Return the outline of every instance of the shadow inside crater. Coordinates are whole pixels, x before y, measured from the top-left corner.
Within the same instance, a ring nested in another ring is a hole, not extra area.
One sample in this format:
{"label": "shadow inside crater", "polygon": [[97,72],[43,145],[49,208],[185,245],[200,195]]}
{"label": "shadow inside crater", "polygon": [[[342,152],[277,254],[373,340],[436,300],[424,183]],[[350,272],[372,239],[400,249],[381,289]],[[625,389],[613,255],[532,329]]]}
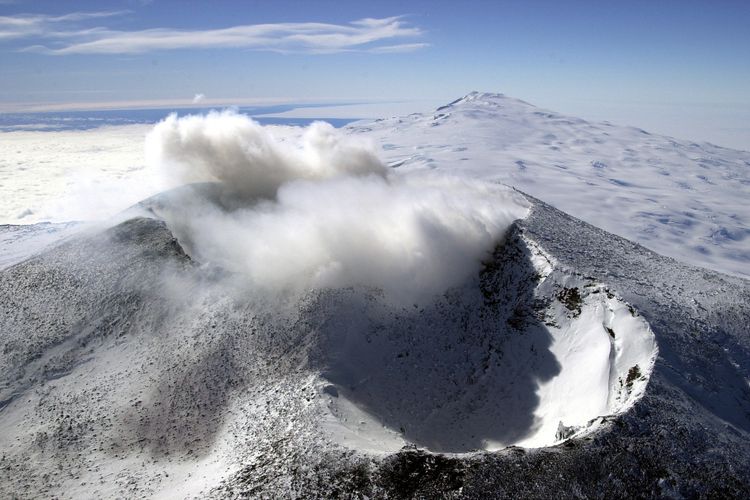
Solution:
{"label": "shadow inside crater", "polygon": [[330,301],[321,308],[327,312],[314,327],[320,330],[320,345],[312,362],[337,389],[334,393],[344,397],[414,444],[439,452],[465,452],[511,445],[534,433],[539,426],[535,414],[540,402],[537,392],[540,383],[560,373],[561,367],[550,348],[553,337],[539,317],[548,304],[536,300],[534,293],[539,277],[531,261],[530,252],[514,226],[504,243],[484,266],[477,280],[450,291],[427,306],[389,307],[375,294],[341,291],[322,296],[319,300]]}

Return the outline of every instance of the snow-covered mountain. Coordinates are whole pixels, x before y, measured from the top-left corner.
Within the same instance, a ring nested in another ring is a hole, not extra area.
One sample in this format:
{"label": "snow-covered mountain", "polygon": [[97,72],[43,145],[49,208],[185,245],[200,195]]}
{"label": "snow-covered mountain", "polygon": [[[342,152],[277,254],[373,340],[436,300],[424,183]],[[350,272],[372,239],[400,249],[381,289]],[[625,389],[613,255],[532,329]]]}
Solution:
{"label": "snow-covered mountain", "polygon": [[[588,144],[575,154],[575,133],[594,144],[608,127],[562,118],[498,95],[472,94],[432,114],[353,125],[348,133],[383,139],[393,170],[383,169],[367,149],[323,126],[307,130],[302,150],[288,150],[268,132],[231,113],[164,123],[149,138],[162,160],[190,170],[193,184],[150,198],[105,223],[0,227],[0,497],[119,498],[276,498],[701,497],[746,498],[750,492],[750,281],[668,258],[560,211],[534,196],[533,186],[559,197],[553,204],[576,203],[574,191],[590,179],[594,207],[606,207],[604,192],[646,203],[646,183],[612,184],[623,164],[598,157],[606,166],[579,165]],[[568,171],[539,161],[540,128],[555,128]],[[612,136],[643,135],[654,156],[664,139],[613,127]],[[509,181],[529,195],[470,177]],[[526,143],[537,150],[537,164],[521,157]],[[657,190],[686,204],[669,185]],[[508,154],[522,163],[507,170]],[[659,166],[643,162],[644,176]]]}
{"label": "snow-covered mountain", "polygon": [[[162,221],[137,217],[105,231],[95,230],[0,272],[2,379],[0,486],[3,496],[116,497],[352,496],[401,497],[444,495],[472,498],[489,495],[700,496],[743,497],[750,486],[750,386],[750,340],[745,326],[750,306],[750,282],[683,265],[586,224],[535,200],[530,216],[516,224],[480,274],[428,306],[393,308],[375,289],[350,289],[312,291],[299,300],[239,295],[227,290],[221,274],[189,258]],[[502,447],[512,443],[541,448]]]}
{"label": "snow-covered mountain", "polygon": [[586,121],[542,109],[505,95],[473,92],[429,114],[417,114],[352,125],[353,131],[373,138],[383,149],[382,155],[392,166],[405,169],[440,169],[497,181],[514,186],[596,226],[637,242],[655,251],[687,262],[725,272],[750,276],[750,256],[750,152],[733,150],[706,143],[695,143],[652,134],[640,129]]}

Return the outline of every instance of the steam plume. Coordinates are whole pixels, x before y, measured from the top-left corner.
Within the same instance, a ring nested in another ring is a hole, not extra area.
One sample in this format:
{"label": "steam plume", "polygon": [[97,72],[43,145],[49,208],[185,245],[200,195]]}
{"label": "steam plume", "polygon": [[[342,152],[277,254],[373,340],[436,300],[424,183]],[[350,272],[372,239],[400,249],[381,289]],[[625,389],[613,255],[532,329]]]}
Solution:
{"label": "steam plume", "polygon": [[209,201],[169,212],[168,221],[185,241],[189,241],[193,255],[203,262],[212,262],[239,274],[251,285],[270,290],[366,285],[380,288],[397,300],[417,300],[463,282],[479,265],[514,219],[526,215],[526,201],[502,185],[425,172],[399,173],[387,169],[378,158],[372,145],[347,135],[322,122],[311,124],[296,141],[276,138],[271,130],[234,111],[180,118],[172,116],[157,125],[147,138],[147,156],[152,164],[167,174],[176,183],[215,182],[242,199],[243,204],[230,210]]}

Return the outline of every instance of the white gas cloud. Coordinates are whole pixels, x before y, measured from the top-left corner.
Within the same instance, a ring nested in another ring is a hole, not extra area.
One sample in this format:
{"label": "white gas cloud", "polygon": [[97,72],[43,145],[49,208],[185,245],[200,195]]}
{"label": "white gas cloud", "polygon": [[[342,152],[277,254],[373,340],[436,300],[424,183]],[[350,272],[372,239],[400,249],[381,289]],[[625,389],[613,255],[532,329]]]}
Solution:
{"label": "white gas cloud", "polygon": [[301,23],[273,23],[246,25],[204,30],[184,30],[159,27],[150,29],[129,31],[113,30],[102,26],[85,28],[75,27],[77,22],[120,15],[125,11],[111,12],[80,12],[59,16],[31,15],[26,14],[0,17],[0,39],[37,38],[44,42],[28,46],[20,50],[55,55],[80,54],[129,54],[168,50],[193,49],[237,48],[280,52],[321,54],[348,51],[375,52],[400,52],[418,50],[428,45],[424,43],[392,43],[400,40],[422,36],[424,32],[420,28],[408,25],[400,16],[381,18],[368,18],[353,21],[347,24],[305,22]]}
{"label": "white gas cloud", "polygon": [[298,144],[292,146],[276,138],[270,130],[244,115],[228,111],[179,118],[173,114],[155,126],[146,139],[146,157],[149,164],[157,168],[179,184],[201,182],[222,182],[231,190],[249,198],[273,198],[283,184],[296,180],[317,180],[345,176],[362,176],[373,175],[385,177],[387,171],[374,152],[374,148],[365,141],[343,135],[328,123],[316,122],[306,129]]}
{"label": "white gas cloud", "polygon": [[198,262],[217,264],[234,272],[242,281],[262,290],[305,290],[318,287],[365,286],[381,288],[394,301],[419,301],[460,283],[478,270],[481,261],[500,240],[513,220],[524,216],[528,208],[524,199],[505,186],[428,172],[401,174],[386,167],[378,160],[374,147],[324,123],[316,123],[305,129],[297,140],[281,139],[247,117],[230,112],[179,118],[173,116],[156,126],[146,139],[148,164],[172,177],[175,183],[212,181],[244,201],[230,209],[206,200],[198,203],[192,195],[189,203],[164,209],[161,214]]}

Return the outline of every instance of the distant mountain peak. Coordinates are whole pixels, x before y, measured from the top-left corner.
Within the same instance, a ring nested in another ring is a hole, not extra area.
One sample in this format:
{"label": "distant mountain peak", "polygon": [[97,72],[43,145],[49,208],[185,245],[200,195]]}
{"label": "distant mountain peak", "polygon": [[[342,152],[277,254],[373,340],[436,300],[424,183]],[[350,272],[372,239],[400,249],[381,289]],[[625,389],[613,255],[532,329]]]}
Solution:
{"label": "distant mountain peak", "polygon": [[533,107],[533,105],[519,99],[514,98],[502,93],[481,92],[477,91],[472,91],[464,96],[438,108],[437,111],[447,110],[465,104],[488,104],[495,105],[512,103],[515,104],[520,104]]}
{"label": "distant mountain peak", "polygon": [[461,99],[466,101],[473,100],[498,99],[502,99],[509,97],[502,93],[481,92],[477,91],[472,91],[467,94]]}

